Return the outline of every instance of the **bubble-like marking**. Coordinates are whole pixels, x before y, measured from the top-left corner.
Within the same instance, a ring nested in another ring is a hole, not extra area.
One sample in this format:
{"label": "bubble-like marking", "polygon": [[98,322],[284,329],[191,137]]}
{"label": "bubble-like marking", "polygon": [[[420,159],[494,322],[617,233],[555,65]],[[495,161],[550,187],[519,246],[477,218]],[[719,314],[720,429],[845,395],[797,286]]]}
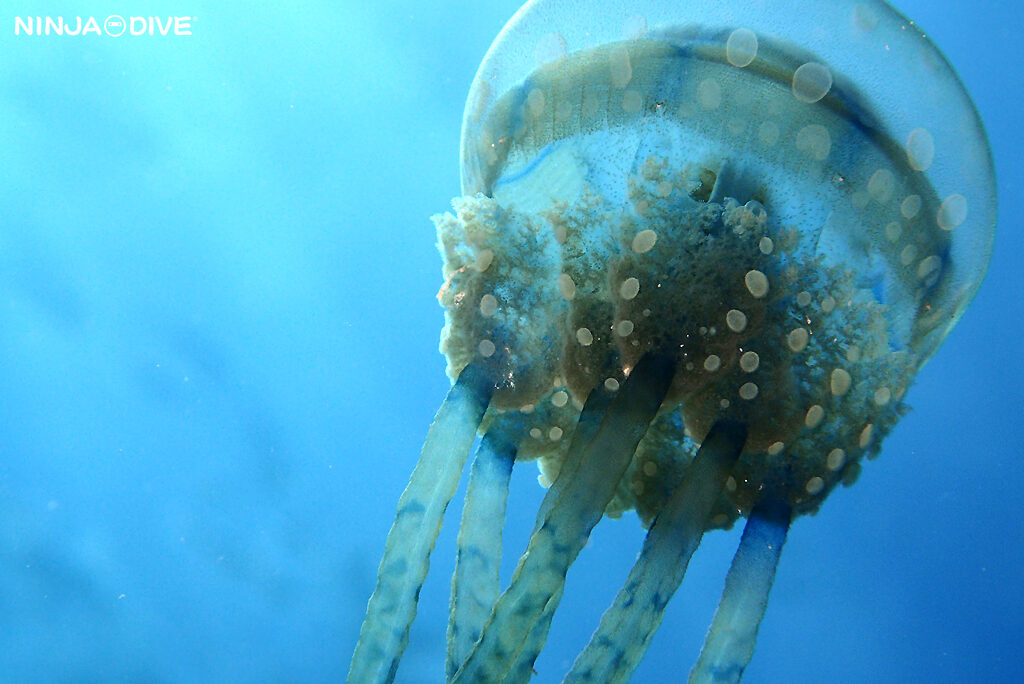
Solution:
{"label": "bubble-like marking", "polygon": [[893,174],[890,170],[884,168],[880,168],[873,173],[868,182],[867,189],[870,196],[877,202],[881,204],[887,202],[892,198],[895,188],[895,178]]}
{"label": "bubble-like marking", "polygon": [[871,443],[873,435],[873,424],[868,424],[864,427],[859,436],[858,443],[861,448],[867,448]]}
{"label": "bubble-like marking", "polygon": [[806,307],[811,303],[812,299],[812,295],[807,291],[801,291],[796,298],[796,302],[798,306],[802,307]]}
{"label": "bubble-like marking", "polygon": [[634,330],[634,325],[632,321],[628,319],[623,319],[616,323],[614,327],[616,334],[621,337],[628,337]]}
{"label": "bubble-like marking", "polygon": [[747,317],[743,312],[736,309],[730,309],[726,315],[726,323],[728,328],[735,333],[739,333],[746,329],[747,323]]}
{"label": "bubble-like marking", "polygon": [[647,212],[649,208],[649,202],[643,199],[634,203],[634,209],[636,213],[640,216],[646,216]]}
{"label": "bubble-like marking", "polygon": [[794,352],[802,352],[807,346],[809,339],[808,331],[804,328],[800,327],[790,331],[787,336],[787,346]]}
{"label": "bubble-like marking", "polygon": [[745,273],[744,280],[745,286],[752,296],[759,299],[764,297],[769,292],[769,283],[765,274],[758,270],[750,270]]}
{"label": "bubble-like marking", "polygon": [[553,426],[548,432],[548,436],[551,441],[559,441],[563,435],[563,429],[557,426]]}
{"label": "bubble-like marking", "polygon": [[745,400],[753,400],[757,395],[759,390],[757,385],[752,382],[747,382],[740,387],[738,392],[740,397]]}
{"label": "bubble-like marking", "polygon": [[704,369],[709,372],[715,372],[719,370],[721,366],[721,358],[713,353],[705,358],[703,365]]}
{"label": "bubble-like marking", "polygon": [[559,390],[552,394],[551,401],[552,404],[557,407],[563,407],[567,404],[569,396],[567,392],[563,390]]}
{"label": "bubble-like marking", "polygon": [[622,89],[626,87],[632,79],[632,69],[630,56],[628,48],[625,44],[620,43],[612,47],[609,53],[609,61],[610,79],[611,85],[615,88]]}
{"label": "bubble-like marking", "polygon": [[640,481],[635,481],[630,483],[630,487],[636,497],[642,496],[645,490],[645,486],[644,482]]}
{"label": "bubble-like marking", "polygon": [[639,231],[634,237],[633,235],[633,251],[639,254],[645,254],[653,249],[657,242],[657,233],[649,229]]}
{"label": "bubble-like marking", "polygon": [[728,409],[731,405],[730,399],[724,398],[720,400],[719,405],[721,409]]}
{"label": "bubble-like marking", "polygon": [[811,124],[799,129],[795,141],[796,147],[806,155],[819,161],[825,160],[829,156],[832,144],[831,135],[827,128],[819,124]]}
{"label": "bubble-like marking", "polygon": [[910,220],[914,219],[919,213],[923,205],[923,201],[920,195],[913,194],[905,197],[901,203],[900,208],[901,214],[905,219]]}
{"label": "bubble-like marking", "polygon": [[540,439],[543,434],[539,428],[535,427],[529,431],[530,436],[536,439]]}
{"label": "bubble-like marking", "polygon": [[[667,181],[661,181],[656,185],[655,191],[658,196],[662,198],[666,198],[670,196],[673,190],[673,184]],[[652,233],[655,231],[648,231]]]}
{"label": "bubble-like marking", "polygon": [[640,288],[640,281],[635,277],[628,277],[621,283],[619,290],[620,297],[625,300],[632,300],[639,294]]}
{"label": "bubble-like marking", "polygon": [[583,346],[589,346],[593,343],[594,339],[592,332],[588,328],[582,327],[576,330],[576,338],[579,344]]}
{"label": "bubble-like marking", "polygon": [[490,339],[482,339],[478,345],[478,351],[482,357],[487,358],[491,357],[496,351],[496,346]]}
{"label": "bubble-like marking", "polygon": [[525,414],[529,414],[533,412],[536,408],[535,404],[529,403],[531,404],[525,404],[520,407],[520,411]]}
{"label": "bubble-like marking", "polygon": [[911,131],[906,142],[906,149],[909,165],[917,171],[926,171],[931,165],[934,159],[935,151],[934,137],[927,129],[919,127]]}
{"label": "bubble-like marking", "polygon": [[840,470],[844,464],[846,459],[845,451],[840,448],[835,448],[830,451],[826,459],[826,465],[832,472]]}
{"label": "bubble-like marking", "polygon": [[960,194],[953,194],[946,198],[941,204],[937,214],[937,224],[944,230],[950,231],[960,226],[966,220],[968,213],[968,206],[966,198]]}
{"label": "bubble-like marking", "polygon": [[766,450],[767,454],[772,455],[778,455],[784,450],[785,446],[784,442],[780,441],[775,441]]}
{"label": "bubble-like marking", "polygon": [[615,378],[611,377],[607,377],[604,382],[604,387],[609,391],[615,392],[619,389],[620,385],[619,381]]}
{"label": "bubble-like marking", "polygon": [[886,239],[890,242],[894,243],[898,241],[902,233],[902,227],[900,223],[894,221],[888,223],[884,228]]}
{"label": "bubble-like marking", "polygon": [[531,117],[537,120],[543,116],[546,105],[546,97],[543,90],[534,87],[529,93],[526,99],[525,106]]}
{"label": "bubble-like marking", "polygon": [[821,308],[823,312],[827,313],[831,313],[834,309],[836,305],[836,301],[834,297],[830,295],[828,295],[822,299],[821,304]]}
{"label": "bubble-like marking", "polygon": [[549,489],[552,483],[543,473],[539,473],[537,477],[538,484],[544,489]]}
{"label": "bubble-like marking", "polygon": [[748,351],[741,355],[740,360],[740,367],[744,372],[751,373],[757,370],[759,366],[759,356],[756,352]]}
{"label": "bubble-like marking", "polygon": [[809,479],[806,484],[805,487],[806,492],[811,495],[816,495],[822,491],[824,487],[824,480],[818,476],[814,476]]}
{"label": "bubble-like marking", "polygon": [[717,80],[708,78],[703,80],[698,84],[696,93],[698,103],[703,110],[712,110],[716,109],[720,106],[722,99],[722,89]]}
{"label": "bubble-like marking", "polygon": [[474,265],[474,269],[479,272],[484,272],[489,268],[493,261],[494,257],[494,252],[490,249],[482,249],[477,255]]}
{"label": "bubble-like marking", "polygon": [[774,248],[774,244],[771,238],[765,236],[760,239],[758,246],[760,252],[765,255],[770,255]]}
{"label": "bubble-like marking", "polygon": [[852,344],[847,350],[846,355],[846,359],[851,363],[856,363],[860,360],[862,353],[861,349],[857,344]]}
{"label": "bubble-like marking", "polygon": [[623,94],[621,103],[621,107],[624,112],[630,114],[636,114],[643,108],[643,96],[638,90],[632,89],[628,89]]}
{"label": "bubble-like marking", "polygon": [[753,62],[757,55],[758,49],[758,40],[756,35],[752,30],[745,28],[739,28],[731,32],[726,44],[726,59],[734,66],[740,68],[746,67]]}
{"label": "bubble-like marking", "polygon": [[913,244],[909,244],[904,247],[900,254],[900,261],[905,266],[909,266],[915,259],[917,255],[917,246]]}
{"label": "bubble-like marking", "polygon": [[876,390],[873,397],[875,404],[879,406],[884,406],[888,404],[891,399],[891,390],[887,387],[881,387]]}
{"label": "bubble-like marking", "polygon": [[658,464],[652,460],[647,460],[643,465],[642,469],[644,474],[649,477],[652,477],[656,475],[658,471]]}
{"label": "bubble-like marking", "polygon": [[846,394],[850,389],[852,381],[851,375],[845,369],[837,368],[831,372],[830,379],[830,390],[833,396],[840,397]]}
{"label": "bubble-like marking", "polygon": [[537,65],[541,67],[553,67],[559,64],[565,59],[567,52],[567,44],[565,38],[559,33],[553,32],[545,35],[538,41],[534,51],[534,58]]}
{"label": "bubble-like marking", "polygon": [[574,299],[576,292],[576,286],[572,277],[568,273],[563,273],[559,276],[558,285],[561,296],[567,300],[571,300]]}
{"label": "bubble-like marking", "polygon": [[832,86],[833,80],[830,70],[824,65],[816,62],[809,62],[802,65],[795,70],[792,80],[792,92],[795,98],[801,102],[810,103],[818,102],[827,95]]}
{"label": "bubble-like marking", "polygon": [[491,317],[496,313],[498,306],[498,301],[492,294],[486,294],[481,297],[479,305],[479,309],[482,315],[486,317]]}
{"label": "bubble-like marking", "polygon": [[921,260],[918,265],[917,274],[918,278],[923,280],[929,277],[941,267],[941,258],[936,255],[931,255]]}
{"label": "bubble-like marking", "polygon": [[804,422],[806,427],[812,429],[820,425],[824,417],[824,410],[822,406],[815,404],[810,407],[806,412]]}
{"label": "bubble-like marking", "polygon": [[745,215],[749,215],[753,222],[759,224],[764,224],[767,220],[767,212],[763,205],[758,200],[751,200],[743,205],[744,209]]}
{"label": "bubble-like marking", "polygon": [[737,489],[737,482],[734,477],[730,475],[727,479],[725,486],[727,491],[731,493],[735,492]]}
{"label": "bubble-like marking", "polygon": [[740,136],[746,129],[747,123],[745,119],[737,117],[733,117],[727,123],[727,128],[733,136]]}
{"label": "bubble-like marking", "polygon": [[561,225],[556,226],[553,231],[555,240],[559,245],[565,244],[565,243],[568,238],[568,234],[567,227],[563,224],[559,224]]}

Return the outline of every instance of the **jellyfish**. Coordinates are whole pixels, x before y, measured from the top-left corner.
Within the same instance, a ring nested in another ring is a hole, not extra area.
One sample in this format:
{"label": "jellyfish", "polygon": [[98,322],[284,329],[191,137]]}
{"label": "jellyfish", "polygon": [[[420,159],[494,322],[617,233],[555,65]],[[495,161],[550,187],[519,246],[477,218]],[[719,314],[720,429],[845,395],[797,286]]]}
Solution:
{"label": "jellyfish", "polygon": [[[471,88],[464,113],[461,153],[462,191],[449,212],[434,217],[445,278],[438,297],[446,313],[440,346],[453,384],[433,422],[391,529],[348,678],[354,684],[394,680],[433,545],[474,443],[475,449],[460,526],[448,624],[445,680],[456,684],[528,681],[564,591],[567,571],[601,518],[635,511],[648,532],[635,565],[564,682],[626,682],[643,656],[703,534],[744,521],[744,530],[702,650],[689,676],[692,682],[738,681],[750,659],[789,526],[796,517],[816,512],[837,485],[852,485],[904,412],[912,379],[956,323],[981,283],[992,248],[996,207],[993,163],[979,115],[949,63],[916,26],[882,0],[716,2],[530,0],[490,46]],[[528,545],[504,590],[498,574],[510,471],[529,460],[537,463],[546,491]]]}

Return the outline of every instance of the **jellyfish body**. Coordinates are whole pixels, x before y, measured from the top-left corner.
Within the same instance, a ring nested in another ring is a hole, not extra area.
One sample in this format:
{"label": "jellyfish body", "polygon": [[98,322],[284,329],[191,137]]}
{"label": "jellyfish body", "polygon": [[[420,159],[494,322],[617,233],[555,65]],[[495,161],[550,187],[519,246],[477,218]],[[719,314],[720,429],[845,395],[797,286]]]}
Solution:
{"label": "jellyfish body", "polygon": [[[600,24],[581,27],[574,3],[534,0],[508,24],[484,60],[467,102],[462,143],[463,196],[453,200],[454,213],[435,216],[445,280],[438,297],[447,314],[441,345],[455,386],[438,414],[396,518],[349,676],[351,682],[391,681],[404,646],[430,551],[477,429],[483,434],[467,494],[453,594],[446,676],[452,682],[527,681],[561,597],[566,572],[601,516],[635,509],[650,531],[634,570],[566,679],[573,682],[625,682],[639,661],[704,532],[749,520],[692,681],[737,681],[750,658],[785,535],[793,516],[816,511],[837,484],[851,484],[904,411],[903,397],[914,376],[962,314],[986,268],[996,219],[991,160],[978,116],[951,68],[919,31],[883,2],[809,3],[796,22],[789,2],[694,5],[645,1],[625,10],[609,0],[587,10]],[[528,546],[507,589],[499,595],[500,533],[511,464],[536,459],[548,490]],[[921,94],[895,106],[893,90]]]}

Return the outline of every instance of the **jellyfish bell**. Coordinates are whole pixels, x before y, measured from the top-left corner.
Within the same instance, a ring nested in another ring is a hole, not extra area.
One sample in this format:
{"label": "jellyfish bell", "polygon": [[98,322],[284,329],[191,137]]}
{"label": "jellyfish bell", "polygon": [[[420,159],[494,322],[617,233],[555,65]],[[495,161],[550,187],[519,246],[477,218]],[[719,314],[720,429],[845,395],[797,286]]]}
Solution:
{"label": "jellyfish bell", "polygon": [[[445,271],[439,298],[447,316],[440,346],[455,384],[433,425],[395,521],[349,676],[352,682],[388,681],[394,676],[440,521],[477,433],[481,432],[462,520],[448,636],[447,679],[454,682],[527,681],[563,592],[565,573],[601,517],[635,509],[650,531],[628,580],[566,681],[626,681],[640,660],[703,532],[747,517],[746,527],[703,651],[690,677],[695,681],[736,681],[749,661],[788,525],[795,515],[815,512],[837,484],[851,484],[903,413],[906,389],[969,304],[987,267],[995,223],[994,169],[980,118],[950,65],[917,28],[884,2],[791,3],[577,3],[537,0],[527,3],[494,41],[473,82],[463,118],[461,194],[450,213],[434,216]],[[497,571],[509,471],[515,461],[537,460],[547,491],[531,540],[508,587],[499,595]]]}

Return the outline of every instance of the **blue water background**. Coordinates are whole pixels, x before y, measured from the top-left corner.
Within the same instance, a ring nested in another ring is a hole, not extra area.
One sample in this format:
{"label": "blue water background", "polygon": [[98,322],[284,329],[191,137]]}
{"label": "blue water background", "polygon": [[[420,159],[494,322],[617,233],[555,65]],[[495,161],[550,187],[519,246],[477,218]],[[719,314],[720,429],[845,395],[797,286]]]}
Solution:
{"label": "blue water background", "polygon": [[[395,506],[447,384],[437,344],[443,314],[434,298],[442,279],[429,215],[444,210],[458,188],[458,141],[464,98],[480,57],[518,4],[513,0],[470,0],[270,3],[174,1],[0,4],[0,680],[12,682],[321,682],[344,678]],[[1002,218],[990,272],[974,304],[908,395],[913,407],[853,488],[836,491],[818,516],[795,522],[746,682],[1011,682],[1024,680],[1022,493],[1024,486],[1024,297],[1022,287],[1024,53],[1019,3],[1006,0],[902,0],[898,5],[928,31],[958,69],[987,123],[998,171]],[[643,535],[634,517],[602,523],[574,568],[536,682],[558,682],[627,574]],[[680,682],[696,656],[739,534],[736,530],[707,537],[634,682]],[[15,38],[14,15],[194,14],[193,36],[174,38]],[[437,547],[399,682],[440,682],[457,501]],[[541,494],[532,463],[517,468],[511,502],[506,571],[518,556]]]}

